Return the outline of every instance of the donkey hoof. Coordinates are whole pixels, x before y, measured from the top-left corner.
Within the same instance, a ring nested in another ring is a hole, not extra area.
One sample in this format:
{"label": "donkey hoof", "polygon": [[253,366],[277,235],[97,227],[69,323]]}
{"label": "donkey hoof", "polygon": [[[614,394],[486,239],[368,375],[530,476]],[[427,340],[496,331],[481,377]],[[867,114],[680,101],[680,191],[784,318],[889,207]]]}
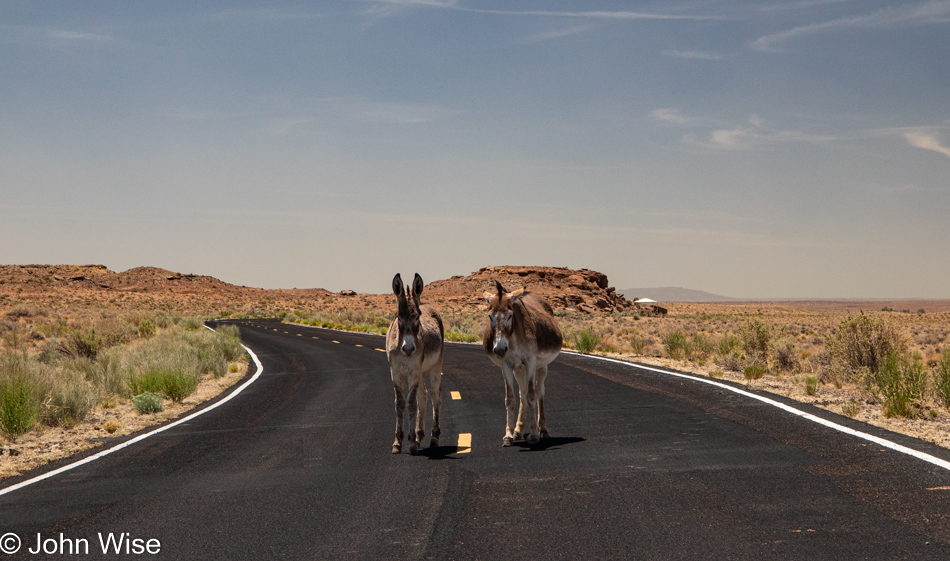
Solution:
{"label": "donkey hoof", "polygon": [[513,433],[513,440],[521,440],[522,438],[522,432],[517,430]]}
{"label": "donkey hoof", "polygon": [[528,434],[525,438],[526,442],[530,445],[534,445],[538,443],[540,438],[536,435],[532,433],[533,434]]}
{"label": "donkey hoof", "polygon": [[550,438],[550,436],[547,430],[545,429],[540,432],[540,438],[542,439],[546,439]]}
{"label": "donkey hoof", "polygon": [[437,448],[439,445],[439,439],[437,438],[432,438],[430,441],[430,448]]}
{"label": "donkey hoof", "polygon": [[410,454],[414,456],[418,454],[418,446],[416,443],[412,443],[409,448],[409,450]]}
{"label": "donkey hoof", "polygon": [[401,451],[401,446],[399,445],[394,445],[393,444],[391,453],[394,454],[399,454]]}
{"label": "donkey hoof", "polygon": [[505,436],[503,439],[503,447],[511,447],[513,444],[514,440],[513,438],[509,436]]}

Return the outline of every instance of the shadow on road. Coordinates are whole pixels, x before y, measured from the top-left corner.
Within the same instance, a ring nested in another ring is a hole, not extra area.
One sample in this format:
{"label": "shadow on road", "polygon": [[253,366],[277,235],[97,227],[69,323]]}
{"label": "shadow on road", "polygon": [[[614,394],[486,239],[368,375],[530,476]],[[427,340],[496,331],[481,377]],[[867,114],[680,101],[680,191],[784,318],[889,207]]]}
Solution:
{"label": "shadow on road", "polygon": [[452,460],[456,460],[460,458],[451,456],[452,454],[456,454],[460,451],[458,446],[439,446],[437,447],[433,447],[422,449],[420,450],[418,455],[425,457],[431,460],[443,460],[447,459]]}
{"label": "shadow on road", "polygon": [[522,440],[514,443],[522,449],[518,452],[532,452],[550,450],[558,450],[561,446],[585,441],[587,439],[580,437],[549,437],[543,439],[536,444],[532,445]]}

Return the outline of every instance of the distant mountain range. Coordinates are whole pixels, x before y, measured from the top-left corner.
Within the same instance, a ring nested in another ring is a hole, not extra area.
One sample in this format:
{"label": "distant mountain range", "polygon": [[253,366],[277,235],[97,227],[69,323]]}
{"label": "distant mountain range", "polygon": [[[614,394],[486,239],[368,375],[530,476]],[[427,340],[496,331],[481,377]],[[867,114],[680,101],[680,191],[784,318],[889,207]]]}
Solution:
{"label": "distant mountain range", "polygon": [[739,299],[718,295],[706,292],[678,287],[655,287],[653,288],[640,288],[620,289],[616,290],[629,300],[636,298],[649,298],[661,302],[712,302],[735,301]]}

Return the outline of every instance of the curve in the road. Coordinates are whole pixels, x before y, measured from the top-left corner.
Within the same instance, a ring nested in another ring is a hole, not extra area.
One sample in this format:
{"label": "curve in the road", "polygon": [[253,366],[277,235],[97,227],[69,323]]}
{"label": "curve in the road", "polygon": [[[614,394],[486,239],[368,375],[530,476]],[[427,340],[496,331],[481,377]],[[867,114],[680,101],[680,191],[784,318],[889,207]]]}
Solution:
{"label": "curve in the road", "polygon": [[160,433],[190,421],[199,416],[209,412],[226,403],[238,395],[258,379],[263,372],[263,367],[258,357],[251,349],[242,345],[254,362],[256,369],[255,374],[249,379],[221,400],[177,420],[123,442],[77,461],[3,489],[0,489],[0,496],[34,484],[92,462]]}
{"label": "curve in the road", "polygon": [[769,398],[722,383],[697,377],[668,371],[643,365],[635,365],[626,362],[604,357],[590,357],[596,359],[626,365],[666,375],[687,379],[711,385],[759,401],[810,421],[861,439],[866,440],[898,452],[903,453],[950,471],[950,462],[925,453],[873,435],[850,428],[779,402]]}

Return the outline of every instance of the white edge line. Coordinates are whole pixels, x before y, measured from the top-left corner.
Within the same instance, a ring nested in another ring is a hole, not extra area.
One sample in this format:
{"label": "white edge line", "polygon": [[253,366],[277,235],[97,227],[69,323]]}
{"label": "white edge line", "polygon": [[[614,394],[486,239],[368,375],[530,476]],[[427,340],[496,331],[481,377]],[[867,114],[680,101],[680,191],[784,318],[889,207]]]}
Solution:
{"label": "white edge line", "polygon": [[224,398],[217,402],[207,407],[169,424],[121,443],[111,448],[106,449],[83,459],[30,479],[0,490],[0,496],[31,485],[94,461],[155,435],[182,424],[219,407],[239,394],[257,379],[263,371],[262,365],[256,354],[247,347],[242,345],[254,361],[257,371],[252,377]]}
{"label": "white edge line", "polygon": [[808,420],[838,431],[911,456],[950,471],[950,462],[879,437],[864,433],[822,418],[766,397],[742,390],[726,384],[693,376],[673,372],[609,358],[577,353],[570,353],[577,355],[642,369],[711,385],[747,397],[757,400]]}

